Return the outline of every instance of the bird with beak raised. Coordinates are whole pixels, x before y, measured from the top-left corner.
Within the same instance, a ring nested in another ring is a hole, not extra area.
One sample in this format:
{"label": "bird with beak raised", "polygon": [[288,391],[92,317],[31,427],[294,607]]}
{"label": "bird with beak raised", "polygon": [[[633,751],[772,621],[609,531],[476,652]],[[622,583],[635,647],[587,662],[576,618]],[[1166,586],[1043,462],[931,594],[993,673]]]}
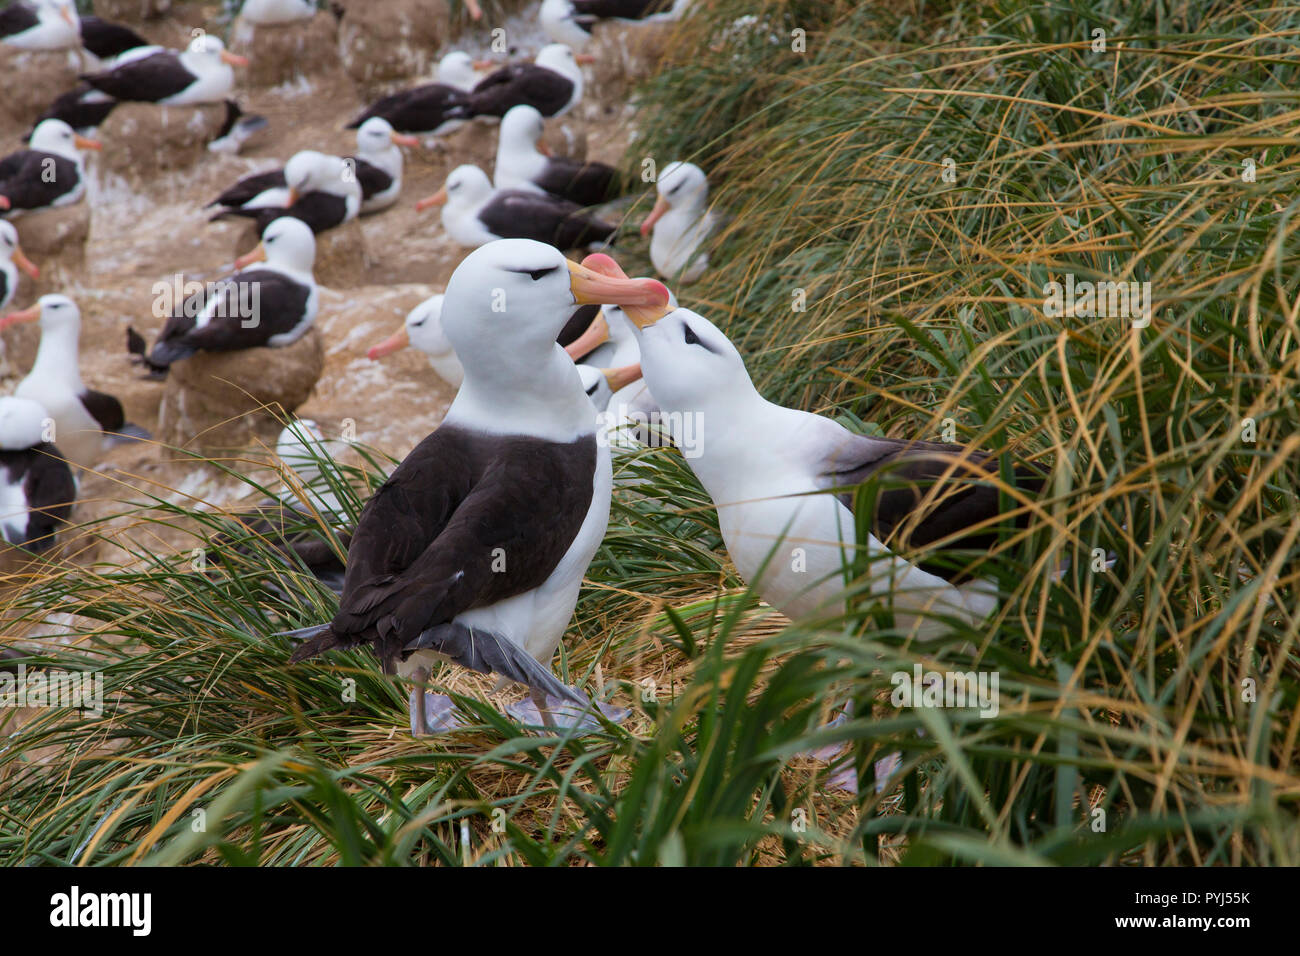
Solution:
{"label": "bird with beak raised", "polygon": [[[592,704],[584,692],[564,685],[548,666],[572,616],[583,577],[607,526],[612,480],[609,450],[598,441],[592,406],[574,364],[556,340],[577,304],[612,303],[652,309],[669,301],[666,287],[652,279],[612,278],[571,262],[553,247],[532,240],[507,239],[489,243],[469,254],[454,271],[443,297],[441,325],[463,366],[465,378],[442,424],[406,457],[365,506],[348,552],[346,578],[338,612],[331,622],[292,632],[305,640],[290,658],[295,662],[335,648],[369,646],[387,670],[424,682],[434,661],[445,660],[526,685],[544,724],[587,723]],[[456,724],[450,700],[415,687],[409,700],[412,733],[430,733]],[[526,703],[512,713],[531,713]]]}

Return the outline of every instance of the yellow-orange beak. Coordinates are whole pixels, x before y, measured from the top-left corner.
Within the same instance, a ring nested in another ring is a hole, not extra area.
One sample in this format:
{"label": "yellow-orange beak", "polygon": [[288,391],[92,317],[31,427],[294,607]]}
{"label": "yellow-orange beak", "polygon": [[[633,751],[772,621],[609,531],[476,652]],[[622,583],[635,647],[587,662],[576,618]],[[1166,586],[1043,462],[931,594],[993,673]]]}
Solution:
{"label": "yellow-orange beak", "polygon": [[59,9],[61,15],[69,25],[76,28],[80,25],[74,19],[72,7],[63,7]]}
{"label": "yellow-orange beak", "polygon": [[602,372],[612,392],[616,392],[628,385],[636,381],[642,377],[641,365],[637,363],[617,369],[607,369]]}
{"label": "yellow-orange beak", "polygon": [[223,50],[220,54],[220,59],[227,64],[234,66],[247,67],[250,62],[246,57]]}
{"label": "yellow-orange beak", "polygon": [[297,202],[300,197],[299,192],[294,188],[290,187],[288,190],[286,208],[291,207]]}
{"label": "yellow-orange beak", "polygon": [[395,132],[391,134],[391,140],[394,145],[405,147],[418,147],[421,141],[415,136]]}
{"label": "yellow-orange beak", "polygon": [[553,155],[552,151],[542,140],[538,140],[536,147],[538,151],[543,155],[549,157]]}
{"label": "yellow-orange beak", "polygon": [[578,64],[589,65],[596,63],[596,58],[594,55],[585,53],[579,53],[574,55],[574,59]]}
{"label": "yellow-orange beak", "polygon": [[93,150],[97,151],[102,150],[102,144],[100,141],[87,138],[74,133],[74,143],[79,149],[86,150]]}
{"label": "yellow-orange beak", "polygon": [[644,237],[650,234],[654,226],[670,208],[669,204],[663,197],[659,197],[656,202],[650,214],[642,223],[640,227],[640,234]]}
{"label": "yellow-orange beak", "polygon": [[636,303],[629,305],[619,302],[611,303],[622,305],[626,315],[640,329],[646,328],[673,311],[671,306],[667,288],[655,280],[641,279],[628,279],[624,271],[611,256],[603,253],[594,253],[583,259],[582,268],[605,277],[609,280],[636,283],[652,282],[663,291],[662,299],[649,303]]}
{"label": "yellow-orange beak", "polygon": [[484,71],[492,69],[497,65],[495,61],[486,59],[481,60],[476,60],[472,62],[472,68],[476,71]]}
{"label": "yellow-orange beak", "polygon": [[477,1],[478,0],[465,0],[465,5],[472,19],[476,21],[482,19],[482,11]]}
{"label": "yellow-orange beak", "polygon": [[417,211],[423,211],[434,206],[440,206],[445,204],[448,198],[446,188],[444,187],[434,194],[418,201],[415,207]]}
{"label": "yellow-orange beak", "polygon": [[409,333],[404,326],[402,329],[383,341],[371,347],[367,353],[367,357],[372,360],[376,360],[406,348],[410,345]]}
{"label": "yellow-orange beak", "polygon": [[0,195],[0,209],[6,210],[11,208],[11,203],[7,196]]}
{"label": "yellow-orange beak", "polygon": [[259,242],[257,246],[248,253],[236,259],[234,264],[237,270],[246,268],[254,263],[266,261],[266,252],[264,244]]}
{"label": "yellow-orange beak", "polygon": [[11,257],[13,264],[34,279],[39,279],[40,275],[39,268],[22,252],[21,248],[16,247]]}
{"label": "yellow-orange beak", "polygon": [[609,330],[607,321],[602,314],[598,313],[596,317],[584,332],[575,340],[565,347],[565,352],[576,362],[609,339]]}
{"label": "yellow-orange beak", "polygon": [[646,278],[632,279],[605,274],[567,259],[571,280],[571,290],[577,305],[606,304],[622,306],[630,317],[657,312],[655,320],[668,312],[669,293],[666,287],[657,280]]}
{"label": "yellow-orange beak", "polygon": [[27,309],[10,313],[10,314],[0,319],[0,330],[8,328],[14,325],[39,320],[41,312],[39,304],[35,304]]}

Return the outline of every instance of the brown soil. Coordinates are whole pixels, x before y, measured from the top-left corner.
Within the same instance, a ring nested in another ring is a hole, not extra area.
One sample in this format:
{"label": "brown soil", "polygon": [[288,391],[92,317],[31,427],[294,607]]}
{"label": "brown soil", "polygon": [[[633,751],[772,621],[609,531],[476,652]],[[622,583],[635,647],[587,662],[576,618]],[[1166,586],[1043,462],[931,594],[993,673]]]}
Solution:
{"label": "brown soil", "polygon": [[[271,125],[236,158],[194,147],[194,129],[211,125],[211,108],[122,107],[100,130],[104,154],[88,156],[91,188],[82,206],[17,219],[22,244],[46,271],[39,284],[25,278],[12,308],[23,308],[44,292],[70,294],[82,309],[81,371],[88,386],[119,396],[131,420],[165,440],[182,444],[174,427],[160,428],[159,413],[168,384],[144,379],[125,353],[126,328],[132,326],[151,341],[162,322],[152,314],[154,283],[220,277],[253,239],[245,222],[209,223],[205,204],[241,175],[278,165],[304,147],[345,154],[355,148],[355,133],[341,128],[364,104],[356,84],[358,54],[341,59],[337,46],[362,28],[354,21],[373,16],[375,30],[410,17],[425,0],[353,0],[341,26],[319,19],[305,26],[299,70],[286,83],[284,70],[259,70],[279,85],[252,86],[240,71],[236,93],[246,112],[265,115]],[[315,419],[331,437],[351,419],[359,442],[399,459],[438,424],[453,394],[418,353],[407,352],[371,363],[365,349],[397,329],[410,308],[442,287],[466,251],[447,240],[435,212],[416,214],[415,200],[438,189],[450,167],[472,161],[491,171],[497,127],[473,123],[432,148],[408,149],[403,194],[397,206],[324,238],[317,276],[323,287],[317,327],[323,348],[323,371],[298,415]],[[110,517],[142,492],[229,507],[248,490],[211,467],[157,444],[137,443],[112,449],[96,472],[82,476],[77,521]],[[625,102],[625,83],[608,80],[617,95],[604,95],[590,73],[587,97],[575,115],[550,124],[548,139],[557,150],[617,164],[629,140],[631,111]],[[399,50],[399,61],[366,72],[368,93],[424,80],[443,50],[419,45],[450,31],[453,44],[483,55],[496,12],[457,36],[469,22],[456,5],[432,18]],[[197,25],[219,34],[222,27],[204,18],[219,13],[219,4],[122,2],[95,4],[101,15],[119,16],[152,40],[180,47]],[[34,327],[6,330],[2,394],[10,391],[30,366],[37,342]],[[0,154],[18,148],[32,116],[0,114]],[[257,406],[226,389],[224,407],[205,409],[210,419],[238,418]],[[299,46],[280,29],[275,35],[248,40],[245,52]],[[264,425],[248,430],[249,445],[273,442],[277,428]],[[275,350],[249,356],[245,377],[256,378]],[[123,560],[102,545],[83,551],[79,560]],[[48,61],[30,80],[45,85],[60,72]],[[55,83],[30,100],[38,107],[64,90]],[[628,66],[604,64],[597,69],[603,80]],[[161,533],[170,547],[193,547],[182,537]],[[158,528],[138,529],[156,549]],[[141,19],[140,9],[163,10],[162,15]]]}

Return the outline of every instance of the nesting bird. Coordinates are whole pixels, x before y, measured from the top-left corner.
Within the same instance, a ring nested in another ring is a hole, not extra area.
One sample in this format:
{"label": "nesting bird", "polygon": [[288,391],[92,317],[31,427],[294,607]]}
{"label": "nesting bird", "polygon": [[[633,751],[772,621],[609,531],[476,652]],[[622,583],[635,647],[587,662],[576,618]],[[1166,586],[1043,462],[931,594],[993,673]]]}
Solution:
{"label": "nesting bird", "polygon": [[29,138],[27,149],[16,151],[0,160],[0,214],[12,217],[49,207],[58,207],[76,203],[84,196],[86,188],[84,166],[81,150],[102,148],[100,143],[77,134],[67,123],[56,119],[47,119],[38,124]]}
{"label": "nesting bird", "polygon": [[178,305],[166,322],[148,356],[149,366],[161,369],[201,351],[233,351],[259,347],[283,347],[294,343],[314,324],[320,296],[312,274],[316,248],[313,233],[305,223],[288,215],[269,222],[256,249],[236,261],[237,272],[232,277],[213,283]]}
{"label": "nesting bird", "polygon": [[583,206],[594,206],[613,197],[616,171],[612,166],[597,162],[585,162],[553,155],[540,144],[545,125],[542,115],[532,106],[521,104],[510,109],[503,118],[499,134],[494,173],[494,184],[497,189],[522,189],[556,196]]}
{"label": "nesting bird", "polygon": [[500,238],[524,238],[551,244],[561,249],[577,248],[610,240],[618,229],[585,213],[577,204],[538,192],[523,190],[495,190],[486,174],[474,165],[462,165],[452,170],[441,190],[417,203],[418,211],[441,205],[442,226],[456,242],[468,247],[476,247]]}
{"label": "nesting bird", "polygon": [[657,179],[657,200],[651,212],[639,228],[642,235],[651,235],[650,258],[657,272],[663,277],[685,283],[695,282],[708,267],[708,253],[698,251],[717,225],[717,218],[708,210],[708,182],[702,170],[693,164],[684,162],[672,162],[663,169]]}
{"label": "nesting bird", "polygon": [[532,63],[513,63],[497,69],[478,83],[469,94],[468,104],[470,116],[503,117],[514,105],[525,104],[532,106],[548,118],[561,116],[572,110],[581,100],[585,86],[580,64],[593,62],[593,57],[576,53],[563,43],[552,43],[542,48]]}
{"label": "nesting bird", "polygon": [[[241,180],[211,203],[226,207],[212,217],[213,221],[231,217],[253,218],[262,232],[273,219],[288,215],[301,220],[318,234],[357,217],[361,212],[364,192],[355,160],[334,156],[311,150],[295,153],[282,169],[254,175]],[[372,185],[380,185],[380,179],[371,176]]]}
{"label": "nesting bird", "polygon": [[22,49],[50,51],[77,47],[79,41],[79,28],[74,0],[36,0],[30,3],[19,1],[0,9],[0,42]]}
{"label": "nesting bird", "polygon": [[248,66],[247,58],[228,52],[219,38],[205,33],[194,38],[185,51],[147,49],[143,55],[120,57],[108,70],[83,75],[82,79],[92,87],[120,101],[152,102],[167,105],[199,104],[224,101],[231,94],[235,80],[233,66]]}
{"label": "nesting bird", "polygon": [[374,117],[385,119],[399,132],[413,134],[444,135],[463,125],[470,119],[468,93],[478,80],[472,59],[462,51],[452,51],[441,58],[437,69],[436,82],[424,84],[383,97],[374,103],[348,124],[347,128],[357,128]]}

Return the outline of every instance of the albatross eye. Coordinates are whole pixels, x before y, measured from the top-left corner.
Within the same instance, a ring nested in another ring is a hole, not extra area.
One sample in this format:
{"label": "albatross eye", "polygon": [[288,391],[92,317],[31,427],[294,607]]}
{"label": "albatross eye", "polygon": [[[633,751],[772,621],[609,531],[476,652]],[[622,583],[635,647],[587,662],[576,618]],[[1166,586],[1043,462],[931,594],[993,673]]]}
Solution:
{"label": "albatross eye", "polygon": [[559,267],[553,266],[548,268],[535,270],[530,270],[528,273],[530,277],[533,281],[538,281],[543,277],[552,273]]}
{"label": "albatross eye", "polygon": [[700,341],[689,325],[684,325],[685,334],[684,335],[684,342],[689,345],[700,344]]}

